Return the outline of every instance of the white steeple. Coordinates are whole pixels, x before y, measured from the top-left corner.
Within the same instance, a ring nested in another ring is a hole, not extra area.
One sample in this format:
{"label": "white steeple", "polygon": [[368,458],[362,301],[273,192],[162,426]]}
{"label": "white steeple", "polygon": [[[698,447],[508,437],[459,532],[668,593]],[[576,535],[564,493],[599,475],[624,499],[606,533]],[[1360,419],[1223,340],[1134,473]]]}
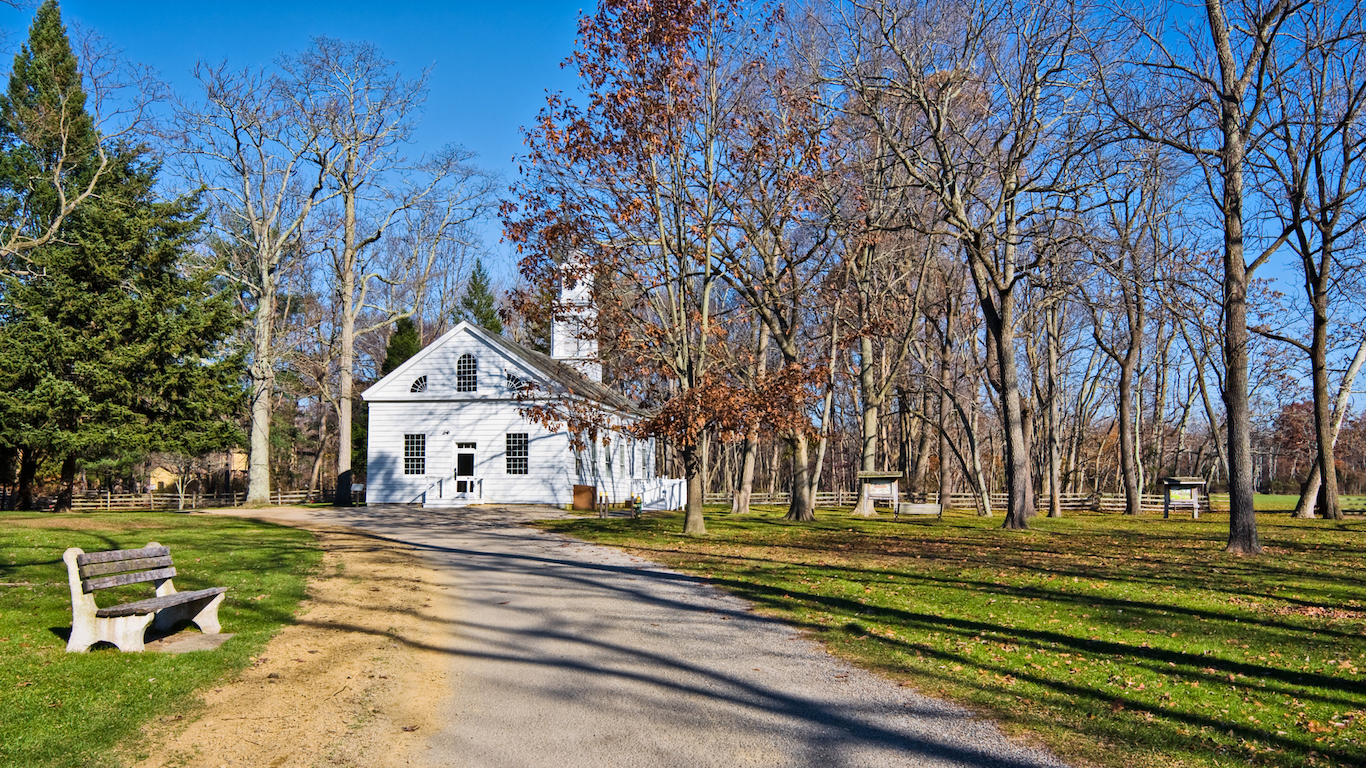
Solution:
{"label": "white steeple", "polygon": [[583,268],[583,254],[575,252],[561,268],[559,299],[556,315],[552,323],[551,346],[551,357],[569,364],[590,380],[602,382],[602,367],[598,356],[597,325],[597,311],[592,301],[591,272]]}

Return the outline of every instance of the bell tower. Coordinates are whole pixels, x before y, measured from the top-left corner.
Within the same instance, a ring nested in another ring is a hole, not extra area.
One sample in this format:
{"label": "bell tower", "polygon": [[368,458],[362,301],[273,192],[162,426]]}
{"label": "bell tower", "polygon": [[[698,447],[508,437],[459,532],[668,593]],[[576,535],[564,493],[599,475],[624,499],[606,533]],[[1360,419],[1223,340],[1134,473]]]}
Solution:
{"label": "bell tower", "polygon": [[552,325],[551,344],[551,357],[573,367],[588,379],[597,382],[602,382],[602,368],[598,353],[597,311],[592,300],[591,274],[583,268],[583,255],[577,252],[560,269],[558,302]]}

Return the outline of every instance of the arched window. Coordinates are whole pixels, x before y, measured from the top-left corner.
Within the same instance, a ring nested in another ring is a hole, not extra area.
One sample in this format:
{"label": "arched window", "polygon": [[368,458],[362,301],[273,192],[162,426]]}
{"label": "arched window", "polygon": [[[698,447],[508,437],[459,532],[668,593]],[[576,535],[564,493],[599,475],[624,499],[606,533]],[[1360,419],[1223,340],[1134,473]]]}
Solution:
{"label": "arched window", "polygon": [[525,385],[525,382],[517,375],[513,373],[506,373],[505,377],[508,388],[514,392],[520,392]]}
{"label": "arched window", "polygon": [[410,392],[415,393],[425,392],[427,385],[427,376],[424,375],[416,379],[411,386]]}
{"label": "arched window", "polygon": [[477,360],[472,354],[464,354],[458,359],[456,367],[456,392],[477,392]]}

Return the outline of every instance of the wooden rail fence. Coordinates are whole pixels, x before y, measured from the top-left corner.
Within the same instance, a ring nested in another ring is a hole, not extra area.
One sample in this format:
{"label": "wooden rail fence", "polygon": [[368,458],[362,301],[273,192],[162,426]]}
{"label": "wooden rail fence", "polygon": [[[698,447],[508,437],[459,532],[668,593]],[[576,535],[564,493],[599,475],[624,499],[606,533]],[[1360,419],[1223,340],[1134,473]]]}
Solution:
{"label": "wooden rail fence", "polygon": [[[1126,507],[1123,495],[1107,494],[1064,494],[1059,497],[1062,511],[1097,511],[1122,513]],[[857,493],[849,490],[834,491],[818,491],[815,496],[816,507],[834,508],[855,506],[858,499]],[[785,505],[790,503],[790,493],[786,492],[771,493],[752,493],[751,504]],[[976,509],[978,499],[972,494],[952,494],[950,498],[950,509]],[[1144,494],[1141,501],[1141,510],[1146,513],[1163,511],[1163,497],[1159,494]],[[905,501],[920,503],[939,503],[939,495],[935,493],[910,494],[902,493],[900,497]],[[1007,494],[1003,492],[989,494],[993,511],[998,513],[1005,509],[1007,502]],[[731,493],[708,493],[705,498],[707,504],[729,504],[733,498]],[[1036,498],[1036,508],[1042,512],[1048,510],[1050,497],[1044,495]]]}
{"label": "wooden rail fence", "polygon": [[[146,510],[173,510],[179,508],[180,498],[176,492],[154,492],[150,493],[93,493],[75,497],[73,501],[73,509],[77,511],[123,511]],[[211,507],[239,506],[245,503],[245,492],[230,494],[206,494],[186,493],[184,502],[186,509],[197,509]],[[271,492],[269,502],[275,505],[293,505],[306,503],[311,495],[312,501],[331,502],[331,493],[301,491]]]}

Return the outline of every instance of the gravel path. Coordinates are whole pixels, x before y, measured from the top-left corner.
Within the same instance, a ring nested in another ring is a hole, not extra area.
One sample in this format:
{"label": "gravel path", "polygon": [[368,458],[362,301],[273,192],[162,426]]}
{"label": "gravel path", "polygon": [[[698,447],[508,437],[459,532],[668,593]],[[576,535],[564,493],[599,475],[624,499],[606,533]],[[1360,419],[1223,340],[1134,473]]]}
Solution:
{"label": "gravel path", "polygon": [[826,768],[879,768],[893,766],[1018,768],[1065,765],[1048,754],[1010,742],[993,725],[943,701],[925,698],[834,658],[789,627],[751,614],[746,603],[696,580],[617,551],[520,526],[521,520],[564,514],[552,509],[421,510],[402,507],[371,507],[364,510],[313,513],[329,522],[358,526],[418,546],[449,576],[454,589],[450,673],[454,686],[446,727],[429,741],[433,764],[466,768],[516,768],[802,766]]}

